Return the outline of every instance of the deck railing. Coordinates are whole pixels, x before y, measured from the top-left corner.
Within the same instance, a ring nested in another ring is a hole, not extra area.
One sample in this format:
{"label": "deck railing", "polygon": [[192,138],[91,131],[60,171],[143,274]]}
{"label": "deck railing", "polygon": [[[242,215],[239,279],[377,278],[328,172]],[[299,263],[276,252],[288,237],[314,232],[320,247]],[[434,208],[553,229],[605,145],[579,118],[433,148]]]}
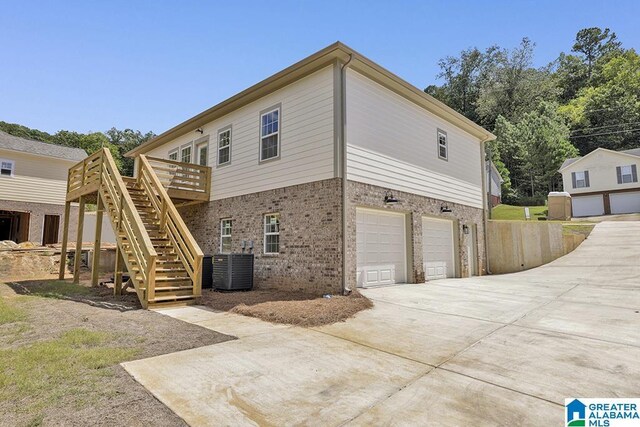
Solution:
{"label": "deck railing", "polygon": [[175,199],[198,200],[209,200],[211,185],[211,167],[152,157],[146,157],[147,162],[154,172],[162,186],[166,189],[169,196]]}

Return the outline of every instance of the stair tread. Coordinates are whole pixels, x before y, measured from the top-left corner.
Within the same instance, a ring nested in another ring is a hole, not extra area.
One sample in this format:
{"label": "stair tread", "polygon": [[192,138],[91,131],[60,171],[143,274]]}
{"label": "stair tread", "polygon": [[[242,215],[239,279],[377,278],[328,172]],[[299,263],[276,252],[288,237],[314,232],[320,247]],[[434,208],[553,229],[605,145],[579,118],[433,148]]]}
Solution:
{"label": "stair tread", "polygon": [[149,300],[149,303],[159,302],[166,301],[178,300],[193,299],[197,297],[194,295],[181,295],[179,296],[164,296],[156,297],[152,300]]}

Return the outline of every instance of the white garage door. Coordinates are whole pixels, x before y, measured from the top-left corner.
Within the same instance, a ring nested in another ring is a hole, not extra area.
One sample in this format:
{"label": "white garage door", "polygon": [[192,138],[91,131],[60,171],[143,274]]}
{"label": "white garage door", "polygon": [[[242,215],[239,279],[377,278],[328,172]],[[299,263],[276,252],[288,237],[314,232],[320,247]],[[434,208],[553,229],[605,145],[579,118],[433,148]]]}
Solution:
{"label": "white garage door", "polygon": [[423,233],[423,257],[425,276],[427,280],[446,278],[455,276],[453,221],[423,217],[422,221]]}
{"label": "white garage door", "polygon": [[356,233],[357,257],[357,280],[358,286],[383,285],[387,284],[402,283],[406,282],[406,254],[405,231],[405,218],[404,214],[364,209],[357,209]]}
{"label": "white garage door", "polygon": [[627,193],[614,193],[609,195],[610,205],[612,214],[618,214],[635,213],[640,212],[640,192],[629,192]]}
{"label": "white garage door", "polygon": [[604,210],[603,195],[593,195],[591,196],[572,196],[572,208],[573,216],[576,217],[595,216],[604,215]]}

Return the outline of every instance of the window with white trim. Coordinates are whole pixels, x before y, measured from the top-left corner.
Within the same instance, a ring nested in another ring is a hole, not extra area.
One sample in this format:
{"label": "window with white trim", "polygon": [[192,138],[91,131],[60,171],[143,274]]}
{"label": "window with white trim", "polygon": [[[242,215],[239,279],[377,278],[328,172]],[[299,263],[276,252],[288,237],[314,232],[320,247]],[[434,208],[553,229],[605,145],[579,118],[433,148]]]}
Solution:
{"label": "window with white trim", "polygon": [[587,187],[585,172],[584,171],[575,172],[576,185],[575,188],[583,188]]}
{"label": "window with white trim", "polygon": [[177,148],[169,152],[168,156],[169,160],[172,160],[177,161],[178,159],[178,150]]}
{"label": "window with white trim", "polygon": [[634,182],[633,177],[633,170],[632,165],[625,165],[627,166],[622,166],[620,167],[621,175],[621,179],[622,183],[629,183]]}
{"label": "window with white trim", "polygon": [[220,253],[232,253],[232,219],[223,219],[220,224],[221,230],[221,234]]}
{"label": "window with white trim", "polygon": [[438,156],[439,158],[444,160],[448,160],[448,150],[447,133],[444,131],[439,129],[437,130]]}
{"label": "window with white trim", "polygon": [[280,107],[276,107],[262,114],[260,121],[261,125],[260,156],[260,161],[276,158],[279,156],[280,132]]}
{"label": "window with white trim", "polygon": [[197,163],[202,166],[207,166],[208,160],[208,142],[204,142],[197,145],[196,151],[197,155],[198,161]]}
{"label": "window with white trim", "polygon": [[280,220],[280,213],[274,213],[272,214],[268,214],[264,216],[264,254],[279,254]]}
{"label": "window with white trim", "polygon": [[218,148],[217,165],[223,165],[229,163],[231,160],[231,128],[227,128],[218,132]]}
{"label": "window with white trim", "polygon": [[15,171],[15,164],[14,160],[0,159],[0,176],[13,176]]}
{"label": "window with white trim", "polygon": [[192,147],[190,143],[189,145],[183,146],[181,149],[181,162],[187,163],[191,163],[192,159]]}

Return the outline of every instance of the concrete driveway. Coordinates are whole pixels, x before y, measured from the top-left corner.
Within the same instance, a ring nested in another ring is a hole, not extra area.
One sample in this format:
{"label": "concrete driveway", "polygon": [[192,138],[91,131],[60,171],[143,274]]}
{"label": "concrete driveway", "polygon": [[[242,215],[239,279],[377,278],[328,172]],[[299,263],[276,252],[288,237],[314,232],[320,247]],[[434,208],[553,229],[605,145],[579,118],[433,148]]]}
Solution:
{"label": "concrete driveway", "polygon": [[434,281],[426,285],[405,285],[365,290],[364,294],[375,302],[375,307],[346,322],[320,328],[308,329],[273,325],[245,317],[190,307],[163,311],[168,315],[238,337],[238,340],[124,364],[125,368],[146,388],[191,425],[465,425],[545,425],[562,423],[565,397],[637,397],[640,393],[640,222],[602,222],[576,251],[550,264],[518,274]]}

